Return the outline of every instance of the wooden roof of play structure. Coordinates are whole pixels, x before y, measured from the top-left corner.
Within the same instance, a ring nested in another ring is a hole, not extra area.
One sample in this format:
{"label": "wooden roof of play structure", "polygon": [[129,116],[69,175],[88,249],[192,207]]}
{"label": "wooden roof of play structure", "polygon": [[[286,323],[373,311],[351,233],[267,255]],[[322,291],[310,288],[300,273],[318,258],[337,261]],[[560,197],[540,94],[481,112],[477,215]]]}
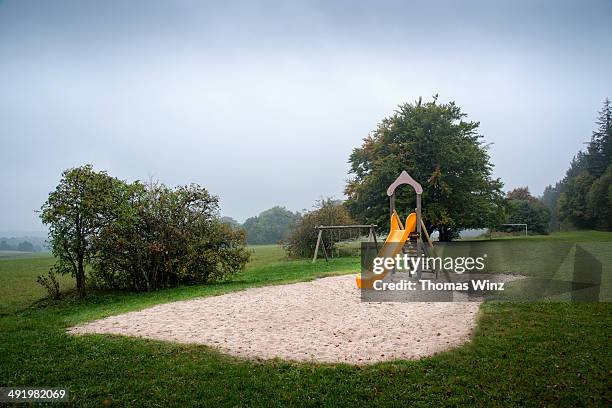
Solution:
{"label": "wooden roof of play structure", "polygon": [[413,187],[417,195],[418,194],[422,194],[423,190],[422,186],[415,180],[404,170],[392,184],[387,188],[387,194],[390,198],[395,192],[396,188],[403,184],[407,184]]}

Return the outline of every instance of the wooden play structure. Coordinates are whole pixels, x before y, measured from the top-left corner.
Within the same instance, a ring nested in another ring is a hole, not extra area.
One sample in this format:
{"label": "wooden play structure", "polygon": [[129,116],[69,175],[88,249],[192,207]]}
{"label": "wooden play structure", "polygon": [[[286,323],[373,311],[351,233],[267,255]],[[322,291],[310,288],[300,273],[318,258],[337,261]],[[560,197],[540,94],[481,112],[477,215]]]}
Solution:
{"label": "wooden play structure", "polygon": [[[378,253],[377,257],[382,258],[392,258],[401,253],[404,253],[411,257],[432,256],[434,249],[422,219],[421,196],[423,190],[421,185],[409,175],[406,171],[402,171],[398,178],[387,188],[387,195],[390,199],[390,230],[383,246]],[[395,205],[396,191],[400,185],[408,185],[412,187],[416,194],[416,212],[410,213],[404,225],[396,211]],[[390,274],[395,273],[395,268],[386,269],[380,274],[376,274],[371,270],[357,275],[356,282],[358,287],[364,289],[371,288],[376,280],[382,280]],[[421,265],[415,272],[420,279],[423,272],[431,272],[437,274],[437,270],[424,270]]]}

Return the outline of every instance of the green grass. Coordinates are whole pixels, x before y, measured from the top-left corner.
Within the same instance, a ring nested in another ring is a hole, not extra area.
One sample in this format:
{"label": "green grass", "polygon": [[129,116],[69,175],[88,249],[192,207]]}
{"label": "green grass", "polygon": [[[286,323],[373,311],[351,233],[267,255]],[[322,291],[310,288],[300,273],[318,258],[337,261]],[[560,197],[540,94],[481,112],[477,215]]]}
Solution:
{"label": "green grass", "polygon": [[[547,235],[530,235],[526,237],[523,235],[519,235],[499,237],[494,237],[492,241],[499,240],[514,240],[537,241],[554,241],[571,242],[575,243],[580,242],[612,242],[612,233],[603,231],[583,230],[577,230],[575,231],[554,232]],[[478,237],[467,239],[468,241],[483,240],[489,240],[488,234],[484,234]]]}
{"label": "green grass", "polygon": [[[93,294],[83,301],[70,297],[62,302],[39,301],[26,307],[23,295],[15,302],[12,293],[31,293],[27,285],[36,286],[34,268],[44,269],[51,259],[30,259],[31,267],[12,260],[0,260],[0,286],[15,285],[23,289],[3,292],[0,303],[11,311],[0,318],[0,386],[69,386],[72,405],[98,406],[108,397],[118,406],[399,406],[607,406],[612,398],[611,386],[612,350],[610,332],[612,325],[612,306],[608,303],[484,303],[472,343],[421,361],[397,361],[365,366],[290,363],[281,361],[250,361],[223,355],[205,346],[185,345],[126,337],[97,335],[74,337],[65,334],[66,327],[86,321],[173,300],[218,294],[253,286],[298,281],[325,275],[357,271],[359,260],[355,258],[339,258],[314,264],[307,260],[287,261],[277,246],[253,247],[253,258],[247,269],[229,281],[206,286],[188,286],[146,294],[106,292]],[[19,284],[14,280],[23,277]]]}
{"label": "green grass", "polygon": [[[34,254],[24,255],[22,254],[18,256],[8,256],[0,258],[0,315],[10,313],[22,309],[34,301],[46,296],[47,292],[43,287],[36,282],[37,276],[42,275],[46,275],[49,269],[54,264],[54,258],[49,254]],[[58,276],[61,285],[65,290],[74,288],[73,280],[68,276]]]}

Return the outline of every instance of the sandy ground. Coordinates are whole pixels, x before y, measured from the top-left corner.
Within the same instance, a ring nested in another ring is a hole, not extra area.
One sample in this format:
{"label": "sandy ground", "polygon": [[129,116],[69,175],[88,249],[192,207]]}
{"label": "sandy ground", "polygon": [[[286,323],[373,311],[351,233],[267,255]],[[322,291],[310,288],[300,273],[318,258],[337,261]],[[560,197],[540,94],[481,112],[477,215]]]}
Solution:
{"label": "sandy ground", "polygon": [[164,304],[138,311],[106,318],[68,329],[71,334],[106,333],[188,343],[204,344],[236,356],[265,359],[276,357],[289,360],[360,364],[396,359],[416,359],[455,347],[467,342],[476,323],[480,302],[408,302],[402,303],[392,302],[372,303],[360,302],[360,291],[355,286],[355,275],[346,275],[293,284],[255,288],[229,294]]}

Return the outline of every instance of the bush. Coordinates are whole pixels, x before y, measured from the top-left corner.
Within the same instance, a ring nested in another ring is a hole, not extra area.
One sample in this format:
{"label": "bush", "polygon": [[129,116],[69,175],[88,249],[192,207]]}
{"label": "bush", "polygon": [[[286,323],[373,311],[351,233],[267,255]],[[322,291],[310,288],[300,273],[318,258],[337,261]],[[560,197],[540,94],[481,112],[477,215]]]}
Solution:
{"label": "bush", "polygon": [[[78,293],[81,297],[85,295],[86,271],[89,284],[101,287],[147,291],[183,283],[204,283],[225,277],[243,268],[250,256],[246,250],[244,232],[222,222],[218,214],[218,198],[209,194],[207,190],[195,184],[171,189],[160,183],[128,183],[110,176],[105,172],[97,172],[89,165],[63,171],[62,180],[43,205],[41,215],[43,222],[49,226],[51,247],[56,258],[54,273],[71,274],[76,277]],[[39,278],[39,282],[52,293],[56,287],[53,276]]]}
{"label": "bush", "polygon": [[[315,205],[315,209],[305,214],[297,224],[288,238],[285,249],[289,257],[309,257],[313,256],[316,244],[318,231],[314,227],[322,225],[350,225],[355,223],[349,214],[344,204],[330,198],[318,201]],[[325,233],[324,239],[325,249],[329,254],[333,250],[336,243],[350,237],[351,231],[347,230],[339,230],[332,233]]]}
{"label": "bush", "polygon": [[218,217],[218,198],[209,194],[205,189],[197,185],[183,186],[173,190],[161,184],[147,184],[135,183],[126,187],[121,201],[116,210],[116,216],[112,222],[102,227],[95,241],[95,256],[92,261],[92,275],[97,285],[140,291],[148,291],[184,283],[205,283],[226,277],[239,270],[243,269],[249,258],[249,253],[245,250],[245,233],[225,223]]}
{"label": "bush", "polygon": [[51,299],[60,299],[61,297],[60,286],[55,273],[53,268],[48,271],[47,276],[39,275],[36,281],[41,285],[47,290],[48,294]]}

